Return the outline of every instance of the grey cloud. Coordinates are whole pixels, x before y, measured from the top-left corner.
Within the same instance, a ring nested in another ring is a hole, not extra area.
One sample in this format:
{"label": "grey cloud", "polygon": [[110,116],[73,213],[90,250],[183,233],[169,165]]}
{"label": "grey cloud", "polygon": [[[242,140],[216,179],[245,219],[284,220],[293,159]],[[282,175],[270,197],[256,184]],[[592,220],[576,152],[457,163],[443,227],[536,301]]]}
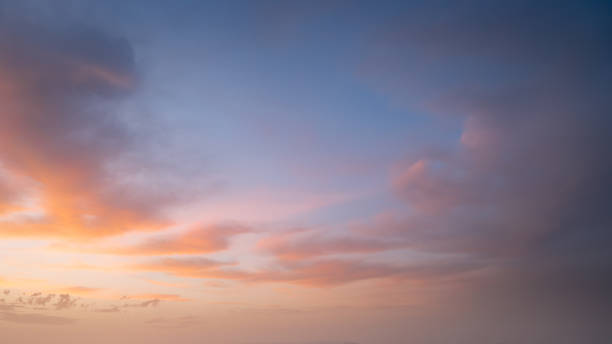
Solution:
{"label": "grey cloud", "polygon": [[150,306],[152,307],[156,307],[160,302],[160,300],[158,299],[152,299],[150,300],[149,300],[137,303],[125,303],[122,307],[126,308],[133,307],[142,308],[146,308]]}
{"label": "grey cloud", "polygon": [[76,302],[79,300],[72,297],[68,294],[60,294],[56,303],[52,305],[58,310],[67,309],[69,309],[75,307],[76,307]]}
{"label": "grey cloud", "polygon": [[52,300],[55,296],[54,294],[49,294],[43,297],[40,293],[38,293],[39,295],[35,297],[32,298],[29,303],[32,304],[36,305],[40,305],[44,306]]}
{"label": "grey cloud", "polygon": [[465,255],[503,273],[489,277],[500,280],[515,280],[513,293],[533,291],[540,295],[556,295],[554,300],[541,297],[549,305],[571,301],[611,305],[612,241],[612,153],[612,129],[610,87],[612,80],[609,5],[602,2],[476,2],[418,4],[381,31],[369,50],[361,74],[372,87],[406,109],[463,119],[463,133],[456,146],[428,148],[408,159],[392,178],[392,189],[407,205],[404,213],[374,224],[364,231],[372,236],[390,238],[406,248],[422,251]]}

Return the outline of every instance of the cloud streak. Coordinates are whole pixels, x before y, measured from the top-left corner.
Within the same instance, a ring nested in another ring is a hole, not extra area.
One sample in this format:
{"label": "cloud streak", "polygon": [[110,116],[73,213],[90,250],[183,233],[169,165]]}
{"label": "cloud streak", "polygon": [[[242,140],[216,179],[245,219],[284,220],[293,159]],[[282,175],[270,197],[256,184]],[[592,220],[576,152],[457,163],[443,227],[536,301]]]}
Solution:
{"label": "cloud streak", "polygon": [[231,239],[237,235],[247,233],[252,230],[244,226],[234,225],[202,225],[179,233],[167,234],[157,234],[150,236],[138,243],[128,245],[122,244],[89,246],[81,244],[77,245],[62,243],[55,243],[51,247],[59,251],[80,252],[126,256],[148,256],[181,255],[207,254],[225,250],[229,248]]}
{"label": "cloud streak", "polygon": [[354,282],[372,279],[392,279],[410,281],[426,282],[474,271],[485,267],[482,263],[476,261],[462,260],[440,260],[414,264],[399,264],[393,265],[381,263],[370,263],[344,259],[324,259],[293,261],[279,261],[267,267],[254,270],[244,270],[226,263],[218,262],[203,258],[194,259],[178,258],[168,258],[131,267],[137,271],[150,271],[161,272],[180,277],[208,279],[222,279],[233,280],[248,283],[283,283],[299,285],[309,287],[334,287]]}
{"label": "cloud streak", "polygon": [[405,244],[395,241],[388,241],[366,236],[361,237],[355,233],[351,235],[327,235],[318,231],[297,230],[280,233],[274,233],[260,240],[257,245],[258,249],[265,253],[271,253],[279,259],[288,261],[314,258],[323,256],[343,254],[363,254],[374,253],[389,250],[396,248],[401,248]]}
{"label": "cloud streak", "polygon": [[17,323],[23,324],[38,325],[67,325],[75,322],[76,320],[71,318],[41,314],[31,313],[0,312],[0,319],[1,321]]}

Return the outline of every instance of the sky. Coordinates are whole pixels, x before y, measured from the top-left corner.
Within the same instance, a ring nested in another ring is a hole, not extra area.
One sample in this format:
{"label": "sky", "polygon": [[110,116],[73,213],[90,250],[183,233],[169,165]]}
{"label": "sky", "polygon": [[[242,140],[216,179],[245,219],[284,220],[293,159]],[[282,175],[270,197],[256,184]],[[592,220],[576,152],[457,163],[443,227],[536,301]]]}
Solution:
{"label": "sky", "polygon": [[395,344],[541,344],[608,343],[612,333],[612,243],[612,9],[607,1],[171,1],[34,1],[0,0],[0,342],[13,343]]}

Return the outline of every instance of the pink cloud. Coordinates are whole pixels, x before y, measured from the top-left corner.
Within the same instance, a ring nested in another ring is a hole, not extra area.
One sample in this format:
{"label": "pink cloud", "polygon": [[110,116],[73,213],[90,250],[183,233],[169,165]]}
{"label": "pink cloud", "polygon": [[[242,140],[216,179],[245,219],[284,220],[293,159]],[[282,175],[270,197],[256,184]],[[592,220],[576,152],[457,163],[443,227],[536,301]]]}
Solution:
{"label": "pink cloud", "polygon": [[311,287],[334,287],[358,281],[373,279],[393,279],[419,281],[420,282],[439,278],[451,275],[460,274],[482,268],[482,265],[476,262],[462,261],[434,261],[411,265],[392,265],[380,263],[367,263],[363,261],[332,259],[280,262],[276,265],[254,270],[242,270],[229,264],[217,262],[205,259],[177,259],[158,260],[132,267],[138,271],[149,271],[164,272],[173,276],[208,279],[225,279],[248,283],[285,283]]}
{"label": "pink cloud", "polygon": [[201,226],[176,235],[164,235],[149,239],[140,244],[126,247],[121,247],[114,249],[108,249],[107,253],[125,255],[159,255],[182,254],[199,254],[208,253],[225,250],[229,247],[230,240],[233,236],[249,232],[248,228],[236,225],[213,225],[211,226]]}
{"label": "pink cloud", "polygon": [[343,234],[337,235],[333,235],[320,231],[312,231],[299,230],[279,233],[273,233],[258,242],[257,246],[260,251],[273,254],[279,259],[288,261],[306,259],[329,255],[342,254],[359,254],[374,253],[401,247],[401,243],[391,241],[387,241],[368,236],[360,236],[354,232],[350,235]]}
{"label": "pink cloud", "polygon": [[249,228],[239,225],[232,225],[217,224],[213,225],[203,225],[195,227],[179,233],[167,234],[157,234],[144,239],[138,243],[127,245],[123,244],[105,245],[94,245],[62,243],[51,244],[51,248],[61,251],[74,252],[83,252],[101,254],[135,256],[139,255],[146,256],[172,255],[195,254],[203,254],[221,251],[228,249],[232,238],[237,235],[247,233],[251,231]]}

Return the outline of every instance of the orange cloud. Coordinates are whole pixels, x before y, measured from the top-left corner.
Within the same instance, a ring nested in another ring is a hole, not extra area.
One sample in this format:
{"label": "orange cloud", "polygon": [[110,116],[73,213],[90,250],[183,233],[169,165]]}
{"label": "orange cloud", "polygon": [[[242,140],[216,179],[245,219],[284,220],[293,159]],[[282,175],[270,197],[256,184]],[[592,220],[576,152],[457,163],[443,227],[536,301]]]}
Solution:
{"label": "orange cloud", "polygon": [[180,295],[174,294],[133,294],[131,295],[122,297],[122,299],[132,299],[147,300],[151,300],[156,299],[154,300],[173,301],[188,301],[189,299],[181,297]]}
{"label": "orange cloud", "polygon": [[242,270],[234,264],[219,262],[203,258],[166,258],[131,267],[138,271],[150,271],[161,272],[180,277],[233,280],[248,283],[285,283],[311,287],[334,287],[358,281],[373,279],[388,279],[405,280],[422,283],[467,273],[483,268],[486,265],[478,261],[462,259],[446,260],[432,260],[409,264],[394,265],[383,263],[368,263],[356,260],[340,259],[297,260],[277,261],[274,265],[254,270]]}
{"label": "orange cloud", "polygon": [[228,264],[219,263],[203,258],[199,259],[166,259],[137,266],[136,269],[144,271],[153,271],[164,272],[175,276],[197,278],[227,279],[253,283],[268,283],[277,282],[318,287],[332,286],[344,284],[355,281],[374,278],[387,277],[400,273],[401,269],[385,265],[367,264],[352,261],[332,260],[301,264],[284,265],[278,268],[272,268],[255,271],[233,270],[224,269]]}
{"label": "orange cloud", "polygon": [[186,284],[180,283],[172,283],[154,280],[148,279],[143,279],[149,283],[160,286],[176,288],[182,288],[186,287]]}
{"label": "orange cloud", "polygon": [[233,263],[228,263],[220,262],[205,258],[186,258],[182,259],[174,258],[165,258],[152,261],[147,263],[139,264],[131,266],[132,269],[142,271],[151,271],[166,272],[174,275],[188,277],[206,277],[213,271],[223,266],[234,265]]}
{"label": "orange cloud", "polygon": [[[141,243],[129,246],[111,247],[88,247],[84,249],[89,253],[96,253],[120,255],[151,255],[149,256],[162,255],[199,254],[210,253],[224,250],[229,247],[231,238],[236,235],[249,232],[248,228],[237,225],[212,225],[199,227],[177,234],[158,235]],[[57,249],[83,250],[83,246],[71,247],[67,247],[60,245],[56,245]]]}
{"label": "orange cloud", "polygon": [[22,209],[17,203],[17,194],[13,188],[6,184],[0,178],[0,215],[7,213],[13,212]]}
{"label": "orange cloud", "polygon": [[98,293],[103,291],[106,289],[100,288],[95,288],[79,286],[70,286],[72,287],[68,287],[59,289],[59,292],[61,292],[80,295],[89,295]]}
{"label": "orange cloud", "polygon": [[158,207],[173,198],[169,193],[154,195],[150,192],[131,188],[114,175],[111,166],[131,145],[131,138],[123,122],[108,110],[116,102],[128,95],[134,86],[135,71],[131,48],[125,40],[107,36],[99,32],[84,31],[66,38],[60,33],[26,24],[21,28],[0,26],[0,77],[2,81],[0,88],[0,147],[0,163],[9,173],[31,181],[32,189],[7,192],[6,188],[0,187],[0,208],[6,209],[7,202],[24,193],[35,192],[40,215],[18,220],[5,221],[0,228],[0,236],[35,236],[84,238],[111,235],[131,230],[159,229],[167,224]]}
{"label": "orange cloud", "polygon": [[300,285],[315,287],[324,287],[341,285],[356,281],[376,278],[389,277],[399,273],[401,270],[395,267],[381,264],[369,264],[352,261],[336,260],[327,260],[312,263],[302,264],[296,264],[283,271],[268,270],[252,275],[246,279],[256,282],[283,282]]}

